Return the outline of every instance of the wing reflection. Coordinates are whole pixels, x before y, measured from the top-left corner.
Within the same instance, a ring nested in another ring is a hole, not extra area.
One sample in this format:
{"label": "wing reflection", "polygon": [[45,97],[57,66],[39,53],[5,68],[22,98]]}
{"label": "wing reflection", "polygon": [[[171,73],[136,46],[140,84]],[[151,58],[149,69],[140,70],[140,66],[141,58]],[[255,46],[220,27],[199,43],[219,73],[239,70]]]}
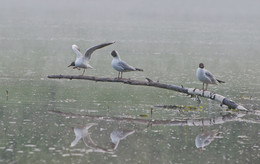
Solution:
{"label": "wing reflection", "polygon": [[119,129],[115,129],[117,130],[113,130],[110,135],[111,141],[112,141],[112,145],[114,150],[117,149],[118,146],[121,139],[122,140],[126,138],[126,137],[136,132],[134,131],[136,130],[131,130]]}
{"label": "wing reflection", "polygon": [[83,127],[74,127],[74,132],[76,137],[72,143],[71,142],[71,147],[73,147],[78,144],[79,140],[82,138],[84,143],[85,143],[86,146],[97,152],[112,152],[113,150],[108,149],[101,147],[94,143],[88,131],[88,129],[92,127],[94,125],[98,125],[94,123],[89,123],[87,124]]}
{"label": "wing reflection", "polygon": [[210,131],[204,132],[196,136],[195,143],[196,147],[199,148],[204,148],[204,147],[209,145],[209,144],[221,133],[216,130],[212,130],[214,131]]}

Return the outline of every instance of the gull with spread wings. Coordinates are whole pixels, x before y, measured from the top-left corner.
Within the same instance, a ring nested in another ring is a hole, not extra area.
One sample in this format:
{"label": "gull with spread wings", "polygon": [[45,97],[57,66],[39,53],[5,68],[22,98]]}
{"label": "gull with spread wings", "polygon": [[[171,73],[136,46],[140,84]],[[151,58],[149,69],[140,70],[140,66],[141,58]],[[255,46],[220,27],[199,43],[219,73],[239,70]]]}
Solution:
{"label": "gull with spread wings", "polygon": [[76,53],[77,57],[75,61],[71,63],[68,67],[73,66],[74,66],[73,69],[78,69],[79,71],[81,67],[82,68],[84,69],[82,76],[84,75],[85,71],[85,69],[89,68],[93,68],[89,63],[91,56],[92,53],[96,50],[112,44],[116,42],[110,42],[106,43],[103,43],[92,47],[86,50],[85,55],[82,55],[78,46],[74,44],[73,46],[72,44],[72,50]]}

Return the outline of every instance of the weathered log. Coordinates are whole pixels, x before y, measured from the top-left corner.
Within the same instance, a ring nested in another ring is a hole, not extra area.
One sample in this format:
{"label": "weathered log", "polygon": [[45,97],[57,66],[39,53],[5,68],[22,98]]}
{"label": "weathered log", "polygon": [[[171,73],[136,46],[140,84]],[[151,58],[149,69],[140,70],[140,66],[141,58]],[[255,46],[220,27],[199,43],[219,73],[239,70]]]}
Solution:
{"label": "weathered log", "polygon": [[49,75],[48,78],[59,79],[70,79],[70,80],[74,79],[89,80],[99,82],[117,82],[125,84],[134,85],[150,86],[160,88],[171,90],[172,90],[190,95],[193,95],[208,98],[212,100],[219,102],[222,106],[223,104],[227,106],[231,109],[236,109],[244,111],[248,111],[247,109],[223,96],[209,91],[204,91],[199,89],[193,88],[186,88],[182,86],[178,86],[174,85],[159,83],[160,82],[155,82],[148,78],[146,78],[147,81],[134,80],[130,79],[122,78],[118,78],[100,77],[90,76],[86,76],[60,75]]}

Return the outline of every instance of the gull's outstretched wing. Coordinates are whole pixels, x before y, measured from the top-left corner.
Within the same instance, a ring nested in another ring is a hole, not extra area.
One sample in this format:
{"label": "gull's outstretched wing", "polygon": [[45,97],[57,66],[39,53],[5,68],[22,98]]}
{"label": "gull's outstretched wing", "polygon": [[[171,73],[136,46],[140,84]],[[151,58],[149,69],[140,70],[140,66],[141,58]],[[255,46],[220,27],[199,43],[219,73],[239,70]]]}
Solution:
{"label": "gull's outstretched wing", "polygon": [[103,43],[95,46],[88,49],[87,50],[85,54],[86,61],[87,59],[89,61],[91,57],[91,54],[96,50],[107,46],[116,43],[114,42],[110,42],[106,43]]}
{"label": "gull's outstretched wing", "polygon": [[78,59],[79,58],[80,58],[84,55],[82,55],[78,46],[74,44],[73,46],[72,44],[72,49],[76,54]]}

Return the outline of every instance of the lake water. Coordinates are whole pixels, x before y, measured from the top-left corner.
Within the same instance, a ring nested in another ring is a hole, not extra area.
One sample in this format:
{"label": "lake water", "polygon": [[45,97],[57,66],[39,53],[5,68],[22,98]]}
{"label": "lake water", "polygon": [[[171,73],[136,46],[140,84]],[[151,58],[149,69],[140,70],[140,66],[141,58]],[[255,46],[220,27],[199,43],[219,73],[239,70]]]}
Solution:
{"label": "lake water", "polygon": [[[116,77],[117,73],[111,66],[112,59],[110,52],[115,49],[120,53],[122,59],[135,66],[144,69],[144,72],[135,72],[125,73],[124,77],[143,81],[147,77],[155,81],[187,87],[201,88],[202,84],[196,78],[195,73],[200,61],[216,76],[227,83],[219,85],[210,85],[209,90],[224,96],[251,110],[259,112],[260,106],[260,14],[259,9],[260,3],[256,1],[224,1],[209,2],[205,0],[194,1],[139,1],[135,0],[127,2],[114,0],[82,1],[31,1],[27,0],[2,2],[0,8],[0,76],[0,163],[166,163],[260,163],[260,116],[254,112],[249,114],[227,111],[227,107],[202,97],[199,106],[197,100],[181,93],[152,87],[134,86],[118,83],[105,83],[82,80],[47,79],[47,75],[79,75],[83,72],[66,67],[77,57],[71,49],[71,44],[77,44],[83,52],[90,47],[107,41],[116,41],[116,43],[95,52],[90,63],[95,69],[85,71],[85,75],[104,77]],[[174,105],[180,108],[171,109],[154,107],[160,105]]]}

